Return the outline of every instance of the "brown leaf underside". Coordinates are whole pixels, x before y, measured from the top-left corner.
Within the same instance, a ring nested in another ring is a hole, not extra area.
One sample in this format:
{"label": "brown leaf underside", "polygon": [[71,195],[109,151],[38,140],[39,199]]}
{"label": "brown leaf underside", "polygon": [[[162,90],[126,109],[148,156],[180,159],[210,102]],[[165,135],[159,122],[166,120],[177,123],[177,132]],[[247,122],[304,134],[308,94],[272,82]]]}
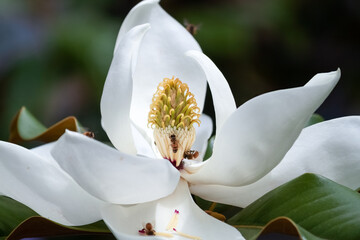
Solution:
{"label": "brown leaf underside", "polygon": [[75,117],[71,116],[64,119],[56,123],[50,127],[45,131],[39,135],[36,136],[30,139],[25,139],[21,137],[18,131],[18,120],[21,113],[24,109],[25,108],[21,108],[21,109],[16,115],[12,121],[11,123],[9,141],[10,142],[18,144],[25,141],[33,141],[35,140],[45,142],[50,142],[55,141],[64,133],[66,129],[73,131],[78,131],[77,121]]}

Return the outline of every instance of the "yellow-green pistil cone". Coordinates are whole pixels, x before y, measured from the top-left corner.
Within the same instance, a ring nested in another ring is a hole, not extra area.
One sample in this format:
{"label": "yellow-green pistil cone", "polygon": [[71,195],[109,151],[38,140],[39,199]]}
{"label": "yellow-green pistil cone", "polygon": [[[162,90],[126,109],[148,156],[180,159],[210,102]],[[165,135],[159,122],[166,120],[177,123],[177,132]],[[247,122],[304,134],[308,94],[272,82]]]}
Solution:
{"label": "yellow-green pistil cone", "polygon": [[153,97],[148,118],[148,125],[154,129],[154,135],[155,143],[162,157],[168,159],[177,167],[179,167],[181,162],[184,157],[184,153],[189,151],[195,140],[195,130],[193,126],[194,122],[200,125],[199,115],[200,117],[200,112],[193,94],[189,90],[187,84],[183,83],[177,78],[172,77],[171,79],[166,78],[158,85],[157,90]]}

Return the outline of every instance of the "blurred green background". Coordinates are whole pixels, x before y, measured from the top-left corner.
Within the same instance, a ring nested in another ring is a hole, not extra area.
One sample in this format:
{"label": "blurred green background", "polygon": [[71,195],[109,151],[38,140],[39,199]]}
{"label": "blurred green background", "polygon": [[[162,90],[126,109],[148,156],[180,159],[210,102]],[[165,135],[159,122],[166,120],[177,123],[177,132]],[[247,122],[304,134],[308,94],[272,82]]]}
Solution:
{"label": "blurred green background", "polygon": [[[204,51],[218,66],[229,82],[238,106],[254,96],[273,90],[304,85],[315,73],[332,71],[340,67],[342,71],[341,81],[318,112],[327,119],[360,113],[360,65],[360,2],[356,0],[311,1],[307,0],[229,0],[219,1],[163,0],[160,5],[181,23],[186,19],[191,23],[200,25],[199,31],[195,36]],[[0,140],[8,140],[11,119],[24,104],[34,115],[48,126],[70,115],[76,116],[84,126],[95,132],[97,139],[105,140],[106,136],[101,128],[99,104],[103,86],[110,63],[117,33],[123,19],[129,11],[138,1],[110,0],[87,1],[83,0],[0,0]],[[205,112],[213,116],[213,112],[210,93],[208,94]]]}

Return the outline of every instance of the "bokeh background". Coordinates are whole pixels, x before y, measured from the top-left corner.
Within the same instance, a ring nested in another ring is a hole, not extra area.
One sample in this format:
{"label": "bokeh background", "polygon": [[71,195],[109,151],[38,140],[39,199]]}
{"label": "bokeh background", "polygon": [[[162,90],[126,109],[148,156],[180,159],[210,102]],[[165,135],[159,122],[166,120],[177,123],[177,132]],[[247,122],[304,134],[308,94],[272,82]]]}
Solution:
{"label": "bokeh background", "polygon": [[[341,68],[342,76],[338,85],[327,100],[317,112],[327,119],[348,115],[360,115],[360,33],[360,0],[322,0],[318,1],[302,0],[201,0],[163,0],[161,6],[183,24],[185,18],[188,22],[201,25],[195,37],[204,51],[219,67],[229,82],[238,106],[254,96],[273,90],[304,85],[315,73],[332,71]],[[109,0],[88,1],[84,0],[0,0],[0,140],[8,140],[10,121],[21,106],[25,106],[48,127],[66,116],[75,115],[82,124],[92,130],[100,140],[105,140],[106,136],[100,126],[100,114],[99,105],[102,89],[111,60],[116,37],[122,21],[130,9],[139,1]],[[213,112],[210,93],[208,94],[205,112],[213,116]]]}

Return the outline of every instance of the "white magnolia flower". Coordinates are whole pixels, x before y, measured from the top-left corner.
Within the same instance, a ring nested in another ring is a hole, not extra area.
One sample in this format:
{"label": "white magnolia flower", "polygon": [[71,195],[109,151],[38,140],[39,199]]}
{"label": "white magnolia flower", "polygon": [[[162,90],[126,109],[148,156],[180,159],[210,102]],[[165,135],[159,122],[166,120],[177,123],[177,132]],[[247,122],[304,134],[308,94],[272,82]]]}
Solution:
{"label": "white magnolia flower", "polygon": [[[254,98],[237,108],[227,82],[219,70],[201,51],[197,43],[185,29],[160,8],[157,1],[142,1],[133,8],[124,21],[119,33],[115,48],[114,57],[105,84],[101,103],[102,125],[115,149],[78,133],[67,132],[54,144],[50,144],[31,150],[5,142],[0,142],[0,192],[25,204],[43,216],[66,225],[81,225],[103,219],[118,239],[141,239],[154,233],[146,224],[150,222],[157,235],[149,238],[198,239],[244,239],[236,229],[209,216],[192,201],[191,193],[213,201],[245,206],[269,190],[305,172],[319,173],[352,188],[357,188],[360,152],[358,148],[360,117],[349,117],[321,123],[302,130],[308,119],[330,93],[340,77],[340,70],[316,75],[303,87],[274,91]],[[200,113],[205,100],[206,82],[209,83],[216,113],[216,136],[212,157],[202,163],[207,141],[211,134],[212,124],[210,118]],[[198,151],[199,155],[194,161],[187,152],[192,149]],[[200,128],[195,124],[201,120]]]}

